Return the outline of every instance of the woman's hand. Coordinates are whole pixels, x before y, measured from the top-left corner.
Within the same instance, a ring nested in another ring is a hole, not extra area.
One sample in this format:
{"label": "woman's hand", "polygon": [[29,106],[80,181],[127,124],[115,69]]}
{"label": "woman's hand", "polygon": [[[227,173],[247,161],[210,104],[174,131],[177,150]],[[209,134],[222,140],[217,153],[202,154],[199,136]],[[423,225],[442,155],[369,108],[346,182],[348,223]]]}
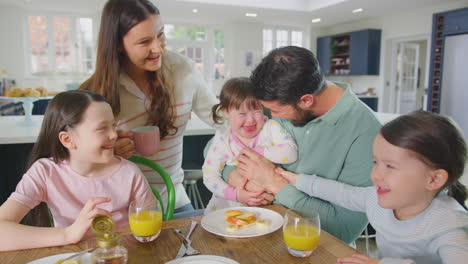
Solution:
{"label": "woman's hand", "polygon": [[119,130],[117,130],[118,139],[116,141],[114,145],[114,151],[115,155],[120,156],[126,159],[127,159],[131,156],[134,155],[135,151],[134,143],[132,139],[133,135],[133,132],[129,131]]}
{"label": "woman's hand", "polygon": [[275,170],[275,172],[279,174],[283,177],[289,181],[289,183],[295,185],[297,180],[298,174],[287,171],[279,167],[278,166]]}
{"label": "woman's hand", "polygon": [[95,207],[99,204],[106,203],[112,200],[107,197],[93,197],[88,200],[81,211],[78,217],[73,224],[65,228],[66,241],[70,243],[76,243],[81,240],[88,230],[94,218],[98,215],[112,215],[108,211]]}
{"label": "woman's hand", "polygon": [[337,259],[337,262],[335,263],[343,263],[362,264],[377,264],[381,261],[378,259],[374,259],[362,254],[355,254],[350,257]]}

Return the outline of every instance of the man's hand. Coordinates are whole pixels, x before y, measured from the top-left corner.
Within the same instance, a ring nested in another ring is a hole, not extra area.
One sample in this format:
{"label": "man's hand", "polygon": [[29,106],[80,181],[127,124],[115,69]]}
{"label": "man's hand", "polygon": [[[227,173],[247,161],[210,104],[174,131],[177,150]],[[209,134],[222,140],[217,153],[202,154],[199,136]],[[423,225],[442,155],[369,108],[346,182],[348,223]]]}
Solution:
{"label": "man's hand", "polygon": [[133,136],[133,132],[129,131],[117,130],[118,139],[116,141],[114,147],[114,151],[115,155],[120,156],[126,159],[127,159],[135,153],[134,143],[132,139],[131,139]]}
{"label": "man's hand", "polygon": [[273,177],[275,173],[274,171],[275,165],[271,162],[266,159],[261,155],[249,148],[243,148],[238,157],[238,169],[240,174],[245,177],[252,181],[256,184],[265,187]]}
{"label": "man's hand", "polygon": [[263,192],[264,191],[256,192],[252,192],[245,190],[245,186],[248,181],[245,177],[241,186],[242,187],[237,187],[237,201],[241,203],[248,206],[261,206],[264,199],[264,198],[260,196]]}
{"label": "man's hand", "polygon": [[265,188],[266,190],[275,194],[279,192],[284,186],[288,184],[288,181],[279,175],[275,173],[275,165],[256,152],[248,148],[243,148],[238,157],[238,170],[241,175],[247,178],[256,184],[261,186]]}
{"label": "man's hand", "polygon": [[265,192],[265,188],[262,187],[256,184],[251,181],[248,181],[246,177],[242,176],[237,170],[233,170],[229,176],[228,184],[237,188],[242,188],[242,187],[247,191],[257,193],[262,193],[256,198],[260,198],[262,199],[260,203],[260,204],[264,206],[265,205],[271,204],[272,202],[275,198],[273,194],[267,193]]}
{"label": "man's hand", "polygon": [[362,254],[355,254],[350,257],[337,259],[337,262],[335,263],[341,263],[360,264],[377,264],[381,261],[378,259],[374,259]]}
{"label": "man's hand", "polygon": [[98,208],[97,205],[102,203],[106,203],[111,201],[111,199],[107,197],[93,197],[88,200],[79,214],[77,218],[73,224],[65,228],[66,236],[68,242],[72,243],[76,243],[81,240],[88,230],[94,218],[98,215],[112,215],[108,211]]}

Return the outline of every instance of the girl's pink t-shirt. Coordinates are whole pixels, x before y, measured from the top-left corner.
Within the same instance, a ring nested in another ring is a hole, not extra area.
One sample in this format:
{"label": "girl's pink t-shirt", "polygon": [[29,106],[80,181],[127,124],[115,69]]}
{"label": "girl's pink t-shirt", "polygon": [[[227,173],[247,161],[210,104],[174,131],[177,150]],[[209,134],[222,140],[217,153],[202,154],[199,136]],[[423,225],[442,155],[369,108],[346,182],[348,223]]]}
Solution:
{"label": "girl's pink t-shirt", "polygon": [[54,163],[52,159],[44,158],[35,162],[19,182],[15,190],[8,199],[14,200],[22,204],[31,209],[38,205],[41,202],[46,202],[54,218],[54,223],[56,227],[63,227],[71,225],[76,219],[89,198],[96,197],[111,197],[111,202],[99,204],[97,207],[110,211],[117,227],[128,224],[128,208],[131,201],[136,200],[140,200],[147,201],[155,198],[146,179],[138,167],[130,161],[122,159],[117,169],[107,175],[95,177],[85,177],[74,172],[66,162]]}

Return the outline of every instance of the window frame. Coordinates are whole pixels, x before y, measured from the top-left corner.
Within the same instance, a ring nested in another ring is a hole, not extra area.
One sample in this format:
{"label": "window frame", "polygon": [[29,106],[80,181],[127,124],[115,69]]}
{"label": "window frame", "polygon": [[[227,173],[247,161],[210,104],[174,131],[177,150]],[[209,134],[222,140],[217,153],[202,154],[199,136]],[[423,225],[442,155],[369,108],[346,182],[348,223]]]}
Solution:
{"label": "window frame", "polygon": [[[77,74],[88,76],[91,76],[95,70],[96,54],[97,43],[96,34],[96,18],[94,15],[87,13],[76,13],[52,11],[36,10],[28,10],[23,16],[23,33],[24,65],[24,76],[28,79],[33,79],[44,78],[40,74],[38,75],[32,72],[32,56],[29,19],[30,16],[43,16],[46,18],[47,46],[47,53],[49,68],[48,73],[59,73],[67,75],[68,74],[72,75]],[[55,46],[53,24],[54,17],[67,17],[70,21],[70,49],[72,54],[71,58],[73,65],[73,69],[69,72],[58,71],[55,63],[54,48]],[[77,41],[78,43],[77,29],[80,18],[88,18],[92,20],[92,41],[93,45],[92,49],[92,72],[90,73],[78,71],[78,63],[83,63],[84,60],[80,61],[77,52]],[[47,78],[48,76],[43,76]]]}
{"label": "window frame", "polygon": [[[309,44],[307,40],[308,38],[308,33],[306,28],[297,27],[281,26],[275,26],[267,25],[263,27],[262,32],[262,50],[263,54],[262,55],[264,56],[273,49],[278,48],[277,43],[277,32],[280,31],[287,31],[287,35],[288,39],[287,41],[287,45],[292,45],[292,32],[302,32],[302,45],[301,47],[307,48]],[[272,49],[268,51],[265,52],[265,46],[264,31],[266,30],[271,30],[272,32],[272,38],[271,43]]]}
{"label": "window frame", "polygon": [[[226,30],[223,25],[215,24],[207,24],[201,23],[197,24],[184,22],[167,20],[168,21],[163,21],[165,25],[169,24],[175,27],[179,26],[188,27],[201,27],[205,28],[206,40],[199,40],[179,39],[173,38],[169,39],[166,33],[166,39],[167,45],[172,46],[176,48],[184,47],[184,46],[203,49],[202,50],[203,55],[202,59],[203,69],[202,75],[209,86],[213,80],[215,80],[214,76],[215,56],[214,52],[215,46],[214,32],[217,30],[223,30],[226,35]],[[224,60],[224,64],[226,67],[226,60]],[[225,44],[225,38],[224,40],[224,46]],[[225,56],[225,50],[224,53]]]}

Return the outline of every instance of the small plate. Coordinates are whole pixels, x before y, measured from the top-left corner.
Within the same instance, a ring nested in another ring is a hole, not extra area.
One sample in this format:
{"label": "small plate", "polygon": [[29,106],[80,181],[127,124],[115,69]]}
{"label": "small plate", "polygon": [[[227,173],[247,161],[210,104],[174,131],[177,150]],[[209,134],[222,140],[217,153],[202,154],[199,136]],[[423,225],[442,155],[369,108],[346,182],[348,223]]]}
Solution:
{"label": "small plate", "polygon": [[[282,227],[283,223],[283,217],[276,212],[271,210],[257,207],[232,207],[218,210],[210,213],[204,216],[201,221],[201,224],[204,229],[214,234],[227,237],[243,238],[260,236],[271,233],[277,230]],[[239,210],[243,212],[250,212],[255,213],[258,219],[262,219],[270,221],[269,229],[260,230],[254,225],[246,227],[243,227],[238,230],[234,232],[227,232],[226,227],[226,223],[224,213],[229,210]]]}
{"label": "small plate", "polygon": [[[39,259],[33,261],[28,263],[29,264],[53,264],[59,260],[62,259],[64,259],[74,254],[79,253],[77,252],[67,253],[55,255],[50,256]],[[80,256],[82,263],[83,264],[91,264],[91,255],[90,253],[86,253],[81,256]]]}
{"label": "small plate", "polygon": [[171,261],[166,263],[167,264],[239,264],[239,263],[231,259],[225,257],[212,255],[198,255],[196,256],[191,256],[175,259]]}

